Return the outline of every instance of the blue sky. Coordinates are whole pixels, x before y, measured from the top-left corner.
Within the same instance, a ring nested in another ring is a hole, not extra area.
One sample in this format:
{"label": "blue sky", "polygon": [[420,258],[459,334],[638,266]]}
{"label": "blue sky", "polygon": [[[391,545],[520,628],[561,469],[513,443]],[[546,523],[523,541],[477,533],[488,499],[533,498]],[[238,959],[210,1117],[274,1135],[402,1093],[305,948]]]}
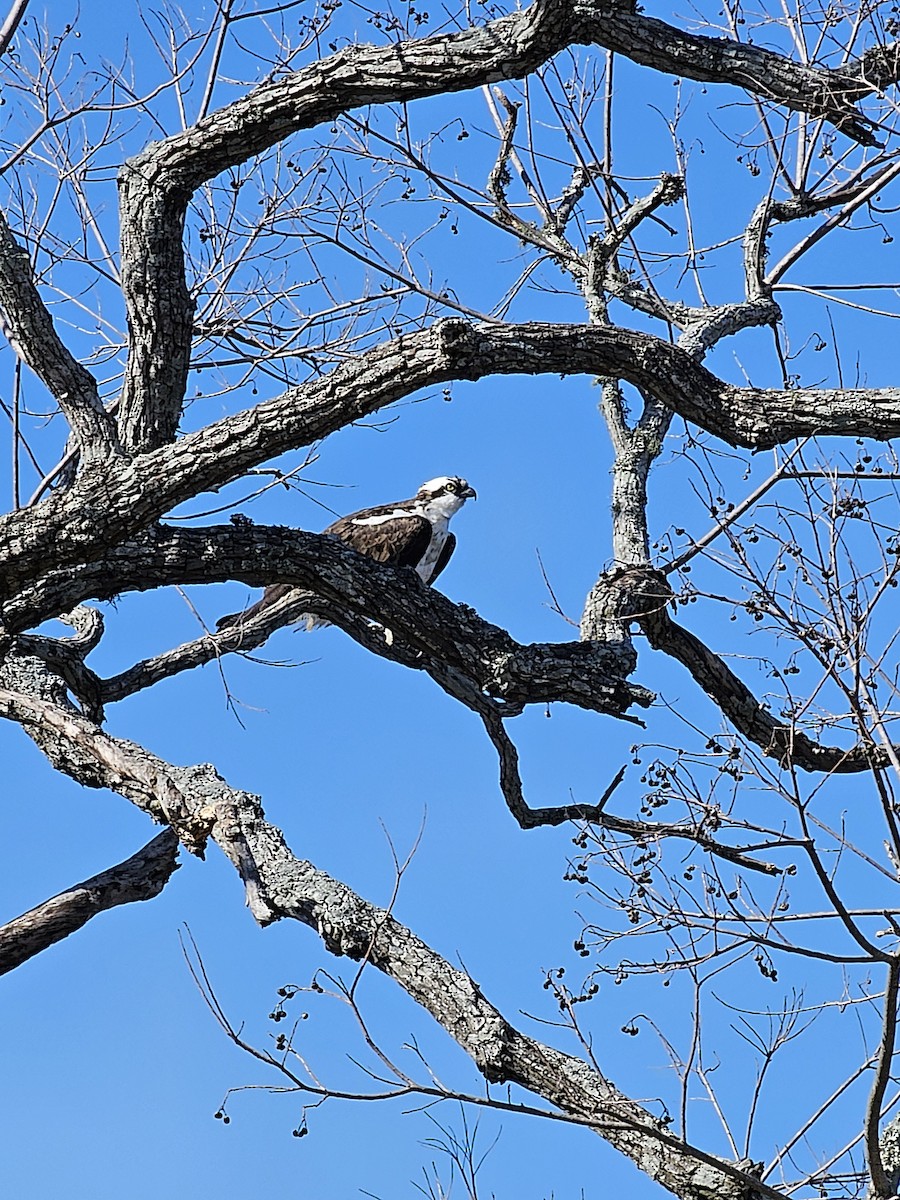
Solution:
{"label": "blue sky", "polygon": [[[290,1137],[302,1111],[298,1098],[250,1090],[231,1097],[228,1126],[212,1117],[229,1088],[281,1083],[229,1044],[203,1003],[182,955],[180,933],[189,926],[224,1009],[261,1046],[283,1028],[267,1020],[280,985],[308,983],[320,968],[351,979],[352,965],[334,961],[305,927],[255,927],[231,866],[213,848],[204,864],[188,858],[157,900],[107,913],[3,980],[2,1172],[10,1196],[144,1200],[168,1192],[223,1200],[270,1188],[319,1200],[414,1196],[433,1160],[446,1181],[450,1165],[426,1141],[440,1135],[431,1118],[459,1132],[460,1114],[448,1105],[427,1115],[414,1104],[329,1103],[309,1114],[309,1137]],[[282,630],[260,655],[292,667],[227,660],[223,669],[239,722],[214,664],[114,705],[107,728],[176,763],[212,762],[230,783],[257,793],[293,848],[376,903],[387,903],[393,884],[391,843],[402,858],[422,835],[394,913],[450,960],[461,962],[513,1024],[575,1053],[573,1035],[547,1026],[558,1014],[543,984],[547,971],[563,966],[574,988],[591,965],[571,948],[595,910],[577,885],[564,881],[573,829],[519,831],[501,802],[494,754],[477,722],[424,677],[369,656],[335,628],[309,634]],[[524,641],[567,640],[574,631],[552,610],[537,553],[562,607],[577,621],[585,595],[609,557],[609,448],[591,379],[491,378],[399,404],[386,421],[344,430],[320,447],[304,495],[276,488],[242,509],[256,520],[320,530],[331,519],[310,496],[341,512],[406,496],[435,474],[462,474],[479,493],[454,522],[460,546],[440,588]],[[109,792],[85,792],[52,771],[17,726],[2,726],[0,743],[9,785],[0,866],[2,913],[10,917],[135,852],[154,833],[146,817]],[[511,723],[531,805],[597,800],[624,761],[631,771],[615,803],[627,815],[638,812],[642,770],[657,748],[632,758],[632,744],[682,745],[688,720],[704,735],[718,732],[722,721],[680,667],[643,648],[636,680],[660,693],[644,729],[559,706],[532,709]],[[485,1113],[476,1118],[485,1159],[480,1194],[535,1200],[595,1200],[623,1189],[638,1200],[660,1193],[596,1137],[558,1123]],[[608,977],[584,1015],[602,1069],[625,1091],[651,1106],[677,1093],[667,1055],[644,1022],[637,1038],[621,1031],[641,1012],[654,1012],[682,1053],[690,1035],[690,988],[656,977],[615,986]],[[684,129],[697,222],[708,244],[736,231],[762,189],[715,130],[752,122],[733,91],[698,91]],[[124,597],[106,608],[108,633],[90,664],[104,676],[200,632],[186,600],[173,593]],[[473,307],[493,305],[525,263],[518,249],[462,213],[459,234],[428,242],[422,258]],[[458,1049],[391,984],[369,972],[363,986],[364,1012],[385,1049],[410,1066],[412,1038],[447,1084],[478,1092],[478,1075]],[[648,179],[675,166],[663,120],[674,104],[673,82],[622,65],[619,172]],[[335,1087],[366,1084],[348,1053],[372,1065],[339,1001],[308,995],[293,1000],[310,1065]],[[678,422],[650,489],[654,537],[678,526],[699,537],[711,521],[691,487],[697,474]],[[422,126],[461,117],[473,134],[462,144],[449,132],[435,158],[481,185],[492,154],[485,103],[475,94],[424,107]],[[786,1064],[807,1079],[811,1097],[826,1095],[857,1056],[863,1026],[832,1026],[827,1015],[820,1040]],[[118,61],[128,34],[140,87],[157,68],[133,10],[124,6],[101,22],[84,13],[78,51]],[[892,381],[892,324],[839,313],[849,384],[859,358],[869,383]],[[720,346],[709,364],[733,382],[780,383],[768,330]],[[784,652],[770,636],[730,627],[728,605],[682,608],[680,618],[723,648],[751,658]],[[752,1085],[753,1056],[721,1015],[711,1018],[726,1105],[739,1112]],[[881,231],[875,229],[815,254],[809,269],[848,281],[880,270]],[[534,289],[516,300],[511,319],[582,320],[576,298]],[[772,469],[772,455],[717,460],[728,499],[738,501]],[[208,623],[244,604],[249,589],[237,584],[190,591],[190,599]],[[794,1098],[775,1092],[769,1098],[755,1155],[766,1158],[790,1124]],[[824,304],[800,308],[786,297],[795,348],[828,325]],[[715,1153],[728,1153],[707,1100],[698,1093],[690,1104],[697,1140]],[[736,298],[736,248],[725,248],[708,275],[711,300]],[[190,426],[254,402],[248,389],[196,403],[186,418]],[[434,206],[392,203],[384,222],[395,235],[428,223]],[[763,1007],[804,981],[814,995],[836,986],[823,970],[808,968],[759,997]],[[71,344],[88,355],[99,343],[91,322],[55,304]],[[835,358],[809,349],[797,360],[805,382],[835,383]],[[109,169],[152,134],[137,118],[103,157]],[[117,241],[110,175],[94,182],[108,241]],[[372,35],[357,9],[336,16],[341,29]],[[53,426],[41,434],[44,462],[52,462],[62,433]],[[345,266],[335,284],[353,296],[364,272]],[[92,284],[99,309],[115,320],[116,297]],[[254,485],[236,485],[209,504],[235,501]],[[253,380],[262,398],[281,391],[276,379]],[[839,814],[854,792],[839,783],[832,804]],[[666,210],[678,243],[685,227],[679,210]],[[309,266],[285,251],[285,271],[303,274]],[[0,378],[8,389],[13,359],[1,351]],[[759,978],[752,968],[735,974],[734,991]],[[10,495],[7,455],[0,466],[0,495]],[[171,97],[161,98],[163,121],[176,128]],[[670,239],[657,229],[647,241],[662,252]]]}

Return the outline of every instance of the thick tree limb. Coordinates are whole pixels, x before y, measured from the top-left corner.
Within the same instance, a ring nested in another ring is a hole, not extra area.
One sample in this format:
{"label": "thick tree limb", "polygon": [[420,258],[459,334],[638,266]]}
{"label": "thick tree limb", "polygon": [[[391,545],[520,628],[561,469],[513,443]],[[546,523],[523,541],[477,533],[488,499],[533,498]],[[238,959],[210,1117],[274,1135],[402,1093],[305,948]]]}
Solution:
{"label": "thick tree limb", "polygon": [[77,697],[84,712],[99,724],[104,720],[100,678],[86,665],[85,658],[100,642],[104,628],[103,616],[97,609],[87,606],[80,606],[69,612],[60,614],[58,619],[75,630],[74,636],[64,639],[35,635],[21,635],[16,642],[17,650],[41,659],[64,682],[71,693]]}
{"label": "thick tree limb", "polygon": [[192,129],[151,145],[126,163],[119,175],[122,240],[122,284],[131,335],[120,419],[123,442],[130,450],[143,450],[164,444],[174,437],[184,397],[190,361],[193,303],[186,286],[183,247],[184,217],[192,193],[206,181],[281,142],[291,134],[330,121],[351,108],[459,91],[503,78],[516,78],[534,69],[573,39],[573,10],[568,0],[537,0],[526,12],[492,21],[483,27],[385,46],[352,46],[278,81],[262,85],[247,96],[199,121]]}
{"label": "thick tree limb", "polygon": [[3,331],[18,354],[44,383],[66,417],[81,451],[82,459],[86,464],[106,459],[118,453],[118,438],[115,424],[100,400],[96,380],[72,355],[59,338],[49,313],[37,290],[29,256],[13,237],[4,217],[0,213],[0,311],[3,317]]}
{"label": "thick tree limb", "polygon": [[171,829],[166,829],[131,858],[74,886],[0,927],[0,975],[8,972],[79,929],[100,912],[124,904],[151,899],[161,892],[171,875],[177,868],[178,838]]}
{"label": "thick tree limb", "polygon": [[242,813],[247,840],[259,865],[261,878],[275,887],[268,897],[279,916],[300,920],[318,932],[331,952],[365,960],[394,980],[444,1027],[473,1060],[489,1083],[513,1083],[540,1095],[565,1112],[596,1122],[595,1131],[638,1164],[641,1170],[684,1200],[753,1196],[757,1187],[765,1194],[776,1195],[732,1165],[699,1153],[672,1135],[649,1112],[625,1097],[612,1083],[586,1063],[528,1037],[510,1025],[467,974],[447,962],[388,913],[367,903],[343,884],[291,854],[280,832],[246,809]]}
{"label": "thick tree limb", "polygon": [[[335,538],[280,528],[231,525],[204,529],[161,528],[82,572],[57,574],[22,605],[8,605],[9,625],[35,621],[83,599],[163,586],[239,579],[254,586],[283,581],[303,588],[244,623],[136,665],[115,678],[92,685],[87,701],[108,703],[223,654],[257,648],[275,630],[311,611],[336,623],[372,652],[415,669],[425,670],[445,691],[479,714],[499,754],[503,795],[523,829],[569,819],[593,819],[593,805],[531,810],[521,794],[516,751],[502,721],[534,703],[561,702],[619,717],[633,704],[647,706],[653,695],[623,678],[636,666],[629,645],[594,641],[522,645],[471,610],[422,585],[413,572],[395,569],[360,556]],[[612,606],[620,622],[639,621],[651,646],[681,661],[736,728],[769,756],[815,772],[858,773],[888,762],[885,750],[860,744],[848,749],[823,745],[771,715],[719,656],[671,618],[666,608],[673,594],[662,573],[645,569],[613,573],[598,583],[616,596]]]}
{"label": "thick tree limb", "polygon": [[723,714],[743,736],[761,749],[763,753],[784,765],[791,764],[809,772],[856,773],[871,770],[873,766],[890,766],[890,754],[884,747],[861,743],[846,749],[822,745],[788,723],[776,719],[719,657],[696,636],[673,620],[666,609],[672,594],[663,574],[648,570],[644,574],[655,581],[644,592],[648,601],[645,610],[635,616],[653,648],[662,651],[682,663]]}
{"label": "thick tree limb", "polygon": [[[85,785],[109,787],[146,808],[163,813],[173,786],[183,800],[182,827],[205,829],[231,859],[245,883],[252,914],[263,924],[283,918],[298,920],[315,930],[332,953],[365,961],[394,980],[446,1030],[468,1054],[489,1083],[515,1083],[584,1122],[638,1165],[641,1170],[684,1200],[748,1200],[756,1194],[778,1196],[739,1167],[699,1150],[673,1135],[645,1108],[623,1095],[608,1079],[586,1062],[538,1042],[516,1030],[486,998],[469,975],[449,963],[386,912],[367,903],[346,886],[291,853],[280,831],[266,822],[258,797],[230,788],[208,765],[180,768],[162,761],[140,747],[116,738],[40,697],[0,689],[0,714],[22,721],[56,767]],[[40,664],[22,664],[21,683],[30,676],[40,691]]]}
{"label": "thick tree limb", "polygon": [[398,102],[463,91],[504,79],[517,79],[535,71],[557,53],[573,44],[594,44],[666,73],[706,82],[730,84],[846,127],[848,135],[870,143],[872,136],[852,107],[854,102],[896,83],[900,75],[897,45],[881,47],[838,70],[799,64],[775,51],[760,46],[685,32],[636,11],[631,0],[571,2],[567,0],[538,0],[527,9],[469,29],[394,43],[388,46],[355,45],[260,87],[182,132],[146,148],[143,161],[158,164],[183,189],[195,189],[224,170],[261,153],[293,133],[336,120],[343,112],[369,105]]}
{"label": "thick tree limb", "polygon": [[359,355],[355,361],[243,413],[224,419],[105,473],[92,472],[64,494],[55,495],[38,507],[0,519],[1,599],[23,583],[52,567],[91,561],[101,556],[108,546],[135,535],[178,503],[231,481],[269,458],[311,443],[420,389],[460,379],[475,380],[495,374],[591,374],[626,379],[683,417],[735,445],[763,449],[812,434],[886,439],[900,435],[900,389],[755,389],[725,384],[681,349],[652,336],[629,330],[537,323],[512,326],[473,324],[453,319],[440,321],[426,330],[398,338]]}
{"label": "thick tree limb", "polygon": [[[687,33],[631,10],[633,5],[537,0],[526,11],[488,22],[485,26],[382,46],[353,46],[256,90],[179,134],[152,145],[128,161],[120,173],[120,225],[122,233],[122,283],[131,335],[120,419],[123,443],[130,451],[151,449],[175,438],[190,364],[193,302],[186,285],[183,245],[185,211],[195,189],[225,170],[243,163],[294,133],[329,121],[355,108],[456,92],[507,79],[522,78],[571,44],[597,44],[662,71],[702,81],[729,83],[827,120],[858,141],[874,144],[871,123],[854,109],[853,102],[898,78],[897,53],[888,48],[848,69],[830,70],[795,63],[784,56],[761,47]],[[879,76],[875,86],[862,72],[867,65]]]}
{"label": "thick tree limb", "polygon": [[100,700],[108,702],[184,668],[200,664],[224,652],[255,648],[275,629],[311,610],[340,625],[374,652],[429,672],[441,684],[440,673],[448,668],[461,672],[478,690],[502,703],[510,716],[531,703],[563,701],[591,710],[620,716],[633,704],[645,706],[652,701],[651,692],[624,679],[636,663],[614,646],[586,642],[518,644],[504,629],[487,622],[468,606],[457,605],[432,588],[425,587],[412,570],[393,568],[361,556],[336,538],[276,527],[232,525],[204,529],[158,528],[138,542],[122,546],[100,563],[69,574],[60,572],[32,591],[30,604],[8,606],[7,617],[12,627],[42,619],[87,597],[108,598],[117,593],[175,584],[206,583],[237,579],[254,586],[284,581],[316,594],[288,597],[254,619],[157,660],[101,685]]}
{"label": "thick tree limb", "polygon": [[618,12],[600,17],[593,40],[639,64],[701,82],[730,84],[796,111],[824,118],[851,138],[865,145],[877,145],[874,123],[853,108],[854,102],[896,83],[900,75],[898,44],[875,48],[841,68],[829,69],[796,63],[780,54],[757,45],[684,32],[656,19],[640,14]]}
{"label": "thick tree limb", "polygon": [[[429,328],[373,348],[345,367],[208,428],[218,447],[229,434],[240,441],[242,450],[259,462],[259,448],[268,443],[270,456],[298,446],[298,435],[312,441],[421,389],[457,380],[475,381],[494,375],[608,375],[634,384],[679,415],[733,445],[764,450],[805,435],[864,436],[885,439],[900,435],[900,388],[768,389],[735,386],[719,379],[684,350],[650,334],[621,328],[531,322],[518,325],[474,324],[447,318]],[[181,456],[198,450],[206,430],[183,439],[173,465],[180,465]],[[146,458],[148,463],[165,460],[162,454]]]}
{"label": "thick tree limb", "polygon": [[713,838],[702,822],[690,824],[641,821],[616,816],[606,811],[606,803],[626,774],[623,766],[598,803],[572,803],[555,807],[530,808],[525,799],[518,768],[518,753],[499,716],[488,712],[482,712],[484,724],[500,758],[500,784],[508,807],[521,828],[555,827],[568,821],[585,822],[635,839],[642,844],[667,839],[683,840],[693,843],[709,854],[747,870],[774,876],[782,874],[782,869],[777,864],[752,857],[756,850],[728,844]]}
{"label": "thick tree limb", "polygon": [[[202,857],[212,817],[209,813],[195,814],[191,812],[177,783],[162,761],[135,744],[111,737],[90,720],[74,710],[40,696],[0,687],[0,715],[24,725],[57,770],[70,775],[87,787],[106,787],[110,778],[117,780],[115,789],[158,822],[168,824],[190,851]],[[73,763],[77,763],[78,771],[73,773]]]}

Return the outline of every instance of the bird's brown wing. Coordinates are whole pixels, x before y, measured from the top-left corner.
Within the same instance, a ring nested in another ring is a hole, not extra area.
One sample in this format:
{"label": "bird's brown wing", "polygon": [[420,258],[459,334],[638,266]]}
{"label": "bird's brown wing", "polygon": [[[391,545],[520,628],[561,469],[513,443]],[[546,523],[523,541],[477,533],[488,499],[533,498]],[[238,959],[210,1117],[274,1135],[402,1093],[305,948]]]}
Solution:
{"label": "bird's brown wing", "polygon": [[359,524],[353,515],[341,519],[324,531],[338,537],[358,552],[376,561],[396,566],[417,566],[428,547],[432,532],[431,524],[426,518],[417,515],[401,516],[373,524]]}
{"label": "bird's brown wing", "polygon": [[[341,518],[326,529],[323,533],[336,536],[358,552],[376,561],[396,566],[416,566],[426,551],[431,538],[431,523],[425,518],[417,515],[401,516],[372,525],[355,523],[358,515],[378,515],[378,508],[362,514],[354,514]],[[274,584],[267,587],[261,598],[243,612],[226,615],[217,621],[217,630],[221,631],[250,619],[294,589],[289,584]],[[436,577],[449,558],[455,538],[451,535],[431,578]],[[386,511],[392,511],[395,506],[385,506]]]}
{"label": "bird's brown wing", "polygon": [[449,533],[429,578],[426,582],[430,585],[432,585],[447,565],[456,547],[457,540],[454,534]]}

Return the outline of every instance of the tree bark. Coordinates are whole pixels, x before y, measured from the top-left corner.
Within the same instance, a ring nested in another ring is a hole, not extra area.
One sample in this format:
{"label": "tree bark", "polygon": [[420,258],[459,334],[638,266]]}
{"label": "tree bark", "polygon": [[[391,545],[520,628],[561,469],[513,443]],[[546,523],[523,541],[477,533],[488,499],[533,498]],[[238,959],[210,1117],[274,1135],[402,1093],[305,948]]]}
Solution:
{"label": "tree bark", "polygon": [[166,829],[129,859],[62,892],[0,927],[0,974],[6,973],[78,930],[99,913],[120,905],[151,899],[159,895],[177,867],[178,839],[172,829]]}

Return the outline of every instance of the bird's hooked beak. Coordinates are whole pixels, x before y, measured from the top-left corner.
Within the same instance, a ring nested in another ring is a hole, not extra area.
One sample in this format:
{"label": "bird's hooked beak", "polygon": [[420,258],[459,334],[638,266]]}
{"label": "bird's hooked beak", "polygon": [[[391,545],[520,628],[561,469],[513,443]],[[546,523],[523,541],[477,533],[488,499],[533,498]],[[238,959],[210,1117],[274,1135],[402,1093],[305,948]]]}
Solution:
{"label": "bird's hooked beak", "polygon": [[467,486],[465,490],[460,494],[463,499],[473,498],[471,499],[477,499],[477,493],[471,486]]}

